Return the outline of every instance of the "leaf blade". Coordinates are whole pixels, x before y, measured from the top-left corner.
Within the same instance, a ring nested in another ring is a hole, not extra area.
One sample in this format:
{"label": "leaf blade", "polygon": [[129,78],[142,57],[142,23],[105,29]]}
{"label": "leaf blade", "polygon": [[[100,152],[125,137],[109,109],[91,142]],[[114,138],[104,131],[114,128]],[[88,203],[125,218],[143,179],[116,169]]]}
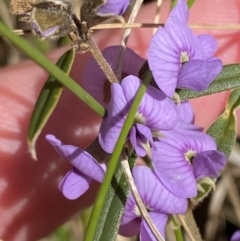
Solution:
{"label": "leaf blade", "polygon": [[233,89],[240,87],[240,64],[231,64],[223,66],[221,73],[217,76],[217,77],[211,84],[207,90],[199,92],[183,89],[178,91],[179,96],[181,100],[185,100],[195,98],[220,92]]}
{"label": "leaf blade", "polygon": [[214,138],[217,144],[218,150],[224,153],[228,158],[231,153],[234,144],[236,139],[236,128],[237,126],[235,112],[238,107],[239,109],[240,103],[240,88],[236,88],[238,89],[232,90],[226,105],[226,107],[224,111],[210,127],[207,132],[210,135]]}
{"label": "leaf blade", "polygon": [[[31,118],[28,130],[28,145],[30,153],[33,159],[37,161],[36,146],[36,141],[51,115],[55,108],[60,98],[63,89],[63,85],[59,82],[53,76],[49,76],[40,93],[33,112]],[[75,50],[71,49],[63,54],[61,58],[58,61],[56,65],[60,68],[66,73],[68,74],[72,66],[75,54]]]}

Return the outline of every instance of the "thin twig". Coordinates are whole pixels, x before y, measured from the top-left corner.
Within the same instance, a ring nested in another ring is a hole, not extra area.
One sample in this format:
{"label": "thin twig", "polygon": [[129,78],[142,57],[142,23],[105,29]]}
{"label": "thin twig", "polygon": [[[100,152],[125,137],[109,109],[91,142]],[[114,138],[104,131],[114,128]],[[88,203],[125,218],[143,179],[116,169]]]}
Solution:
{"label": "thin twig", "polygon": [[[111,29],[115,29],[122,28],[120,29],[127,28],[153,28],[161,26],[164,27],[164,24],[162,23],[156,23],[158,24],[152,23],[116,23],[112,24],[100,24],[90,28],[92,29],[91,30]],[[201,29],[205,30],[209,29],[212,30],[240,30],[240,24],[221,24],[217,25],[211,24],[206,25],[194,24],[189,24],[189,26],[193,29]],[[16,34],[21,35],[33,32],[30,30],[25,30],[17,29],[12,31],[16,33]]]}
{"label": "thin twig", "polygon": [[[116,75],[119,81],[120,79],[121,81],[122,72],[123,60],[124,54],[127,44],[128,39],[131,32],[131,28],[129,28],[125,29],[122,39],[121,44],[121,45],[118,57],[117,64]],[[132,10],[129,18],[128,21],[129,24],[134,23],[135,19],[140,8],[143,2],[143,0],[136,0],[134,6]]]}
{"label": "thin twig", "polygon": [[127,160],[122,160],[121,162],[123,170],[130,188],[136,203],[140,211],[143,218],[146,222],[149,228],[152,232],[155,237],[158,241],[164,241],[164,239],[160,233],[159,232],[155,225],[152,221],[146,208],[139,195],[133,179],[132,176],[129,165]]}
{"label": "thin twig", "polygon": [[[162,3],[162,0],[157,0],[156,11],[154,21],[155,24],[159,23],[160,19],[160,11]],[[156,32],[157,28],[156,26],[154,29],[153,27],[153,34]]]}
{"label": "thin twig", "polygon": [[224,175],[226,175],[228,179],[228,183],[229,187],[228,189],[228,193],[230,200],[231,204],[232,204],[235,211],[236,216],[238,223],[239,226],[240,224],[240,210],[238,188],[232,176],[230,168],[226,167],[226,169],[224,171]]}
{"label": "thin twig", "polygon": [[103,71],[106,76],[111,83],[118,83],[118,80],[111,68],[107,61],[106,61],[98,47],[94,41],[90,38],[89,42],[88,40],[89,48],[89,49],[93,56],[97,62],[99,66]]}
{"label": "thin twig", "polygon": [[191,241],[203,241],[203,240],[200,233],[193,215],[191,210],[188,210],[186,214],[184,215],[177,215],[177,216],[189,237]]}

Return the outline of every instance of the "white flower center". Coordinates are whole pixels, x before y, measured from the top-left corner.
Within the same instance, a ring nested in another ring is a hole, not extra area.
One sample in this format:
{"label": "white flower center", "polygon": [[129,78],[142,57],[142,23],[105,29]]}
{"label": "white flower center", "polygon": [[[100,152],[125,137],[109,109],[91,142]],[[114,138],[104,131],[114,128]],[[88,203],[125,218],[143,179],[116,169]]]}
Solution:
{"label": "white flower center", "polygon": [[185,51],[183,52],[181,52],[180,59],[181,64],[185,64],[184,63],[189,61],[189,54]]}
{"label": "white flower center", "polygon": [[136,123],[145,124],[146,123],[146,119],[142,113],[137,112],[135,116],[135,120],[134,118],[135,122]]}
{"label": "white flower center", "polygon": [[192,160],[196,155],[198,153],[194,150],[187,150],[189,151],[185,152],[184,157],[185,155],[186,162],[187,160],[190,164]]}

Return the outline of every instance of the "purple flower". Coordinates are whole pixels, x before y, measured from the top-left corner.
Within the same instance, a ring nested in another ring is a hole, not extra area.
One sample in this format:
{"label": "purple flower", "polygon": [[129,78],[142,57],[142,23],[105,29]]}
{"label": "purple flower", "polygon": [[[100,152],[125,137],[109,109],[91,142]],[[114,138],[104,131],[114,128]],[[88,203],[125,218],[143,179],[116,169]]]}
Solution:
{"label": "purple flower", "polygon": [[205,35],[195,36],[190,28],[187,26],[188,14],[187,4],[185,0],[179,0],[176,6],[170,14],[164,28],[160,27],[152,39],[149,48],[148,55],[149,65],[155,80],[158,86],[167,96],[172,97],[176,88],[190,89],[196,91],[202,91],[207,89],[209,85],[216,77],[220,72],[222,68],[222,63],[220,59],[212,57],[217,48],[217,42],[211,35]]}
{"label": "purple flower", "polygon": [[[83,85],[87,92],[89,93],[99,102],[107,109],[109,102],[111,98],[111,85],[103,72],[100,68],[95,59],[92,56],[87,63],[84,70],[83,77]],[[123,61],[122,72],[123,77],[129,75],[133,75],[137,76],[140,69],[144,62],[144,60],[133,51],[129,48],[126,48],[124,55]],[[103,55],[113,70],[116,70],[118,57],[120,46],[112,46],[107,48],[103,50]]]}
{"label": "purple flower", "polygon": [[231,240],[229,241],[240,241],[240,231],[236,231],[231,238]]}
{"label": "purple flower", "polygon": [[66,159],[72,164],[73,168],[68,172],[59,185],[59,189],[63,192],[64,196],[69,199],[75,199],[79,197],[87,191],[89,187],[92,180],[95,180],[102,183],[105,174],[106,168],[106,164],[100,164],[89,154],[85,151],[78,147],[70,145],[65,145],[53,135],[47,135],[46,138],[59,154],[61,156]]}
{"label": "purple flower", "polygon": [[107,0],[106,3],[97,10],[97,13],[102,15],[106,14],[110,14],[121,15],[125,12],[130,2],[130,0]]}
{"label": "purple flower", "polygon": [[[168,214],[182,214],[186,212],[187,206],[187,199],[180,198],[174,195],[165,188],[151,169],[147,167],[143,166],[134,167],[132,172],[134,180],[140,196],[147,209],[152,220],[164,238],[165,234],[165,226],[168,218]],[[156,240],[142,217],[133,197],[132,194],[130,194],[127,201],[125,206],[125,210],[122,218],[119,232],[121,235],[130,237],[135,235],[140,232],[140,240]]]}
{"label": "purple flower", "polygon": [[160,142],[155,142],[153,150],[152,161],[155,172],[164,185],[174,194],[182,198],[191,198],[197,196],[197,185],[196,181],[205,177],[215,178],[219,176],[219,172],[223,169],[226,163],[226,156],[222,153],[216,150],[216,145],[213,139],[208,135],[199,131],[180,128],[168,132],[166,131],[162,133],[166,138],[161,138]]}
{"label": "purple flower", "polygon": [[[153,141],[153,131],[156,135],[161,130],[171,130],[176,124],[178,119],[176,109],[176,107],[173,102],[169,99],[159,90],[151,86],[149,86],[141,102],[135,117],[134,124],[130,130],[129,139],[138,156],[146,156],[146,150]],[[135,95],[141,83],[140,79],[134,76],[129,76],[124,78],[121,84],[112,84],[112,99],[109,105],[108,114],[104,119],[100,129],[99,140],[101,147],[108,153],[112,153],[119,136]]]}

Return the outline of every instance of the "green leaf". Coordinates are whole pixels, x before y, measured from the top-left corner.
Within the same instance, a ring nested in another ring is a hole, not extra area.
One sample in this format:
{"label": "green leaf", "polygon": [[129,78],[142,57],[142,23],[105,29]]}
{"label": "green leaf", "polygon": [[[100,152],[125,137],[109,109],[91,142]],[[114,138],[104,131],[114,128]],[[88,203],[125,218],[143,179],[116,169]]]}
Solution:
{"label": "green leaf", "polygon": [[[122,169],[121,162],[119,161],[113,178],[110,187],[109,187],[106,199],[106,203],[102,210],[100,218],[98,224],[96,232],[95,231],[94,241],[115,241],[118,232],[121,219],[122,215],[129,191],[129,187]],[[135,161],[136,157],[129,158],[130,166],[131,168]]]}
{"label": "green leaf", "polygon": [[238,107],[239,107],[240,103],[240,88],[237,89],[233,90],[230,95],[224,111],[218,118],[211,126],[208,130],[207,133],[212,136],[215,140],[217,144],[218,150],[224,153],[228,158],[232,150],[236,137],[236,119],[235,112]]}
{"label": "green leaf", "polygon": [[[59,82],[52,76],[50,76],[43,87],[41,91],[37,101],[33,112],[31,118],[28,131],[28,140],[29,150],[33,159],[37,160],[36,148],[35,147],[36,141],[41,132],[48,120],[56,106],[62,93],[63,85]],[[75,54],[75,51],[71,49],[64,54],[58,61],[56,65],[60,68],[66,73],[68,74],[72,66]]]}
{"label": "green leaf", "polygon": [[223,66],[222,72],[219,75],[211,84],[207,90],[201,92],[197,92],[189,90],[179,90],[178,94],[179,94],[181,100],[184,100],[198,97],[208,95],[215,93],[218,93],[224,91],[229,90],[240,87],[240,64],[231,64]]}

